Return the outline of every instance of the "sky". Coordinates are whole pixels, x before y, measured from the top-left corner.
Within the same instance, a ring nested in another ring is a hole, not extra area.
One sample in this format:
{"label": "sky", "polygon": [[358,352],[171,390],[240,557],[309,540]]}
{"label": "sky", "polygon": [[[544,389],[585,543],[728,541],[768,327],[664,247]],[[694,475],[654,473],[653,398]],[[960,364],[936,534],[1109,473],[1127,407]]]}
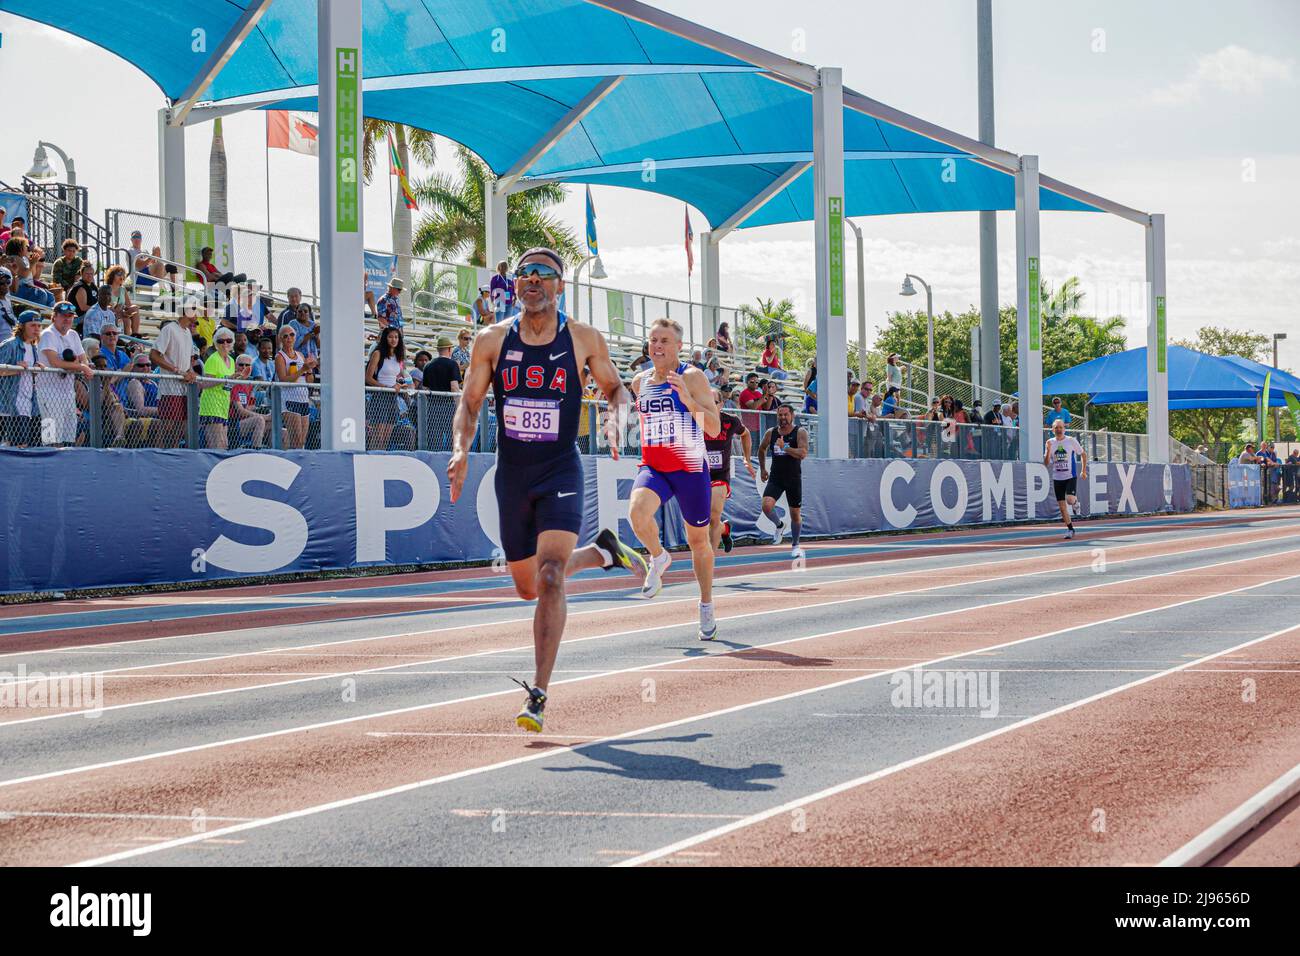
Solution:
{"label": "sky", "polygon": [[[1015,152],[1038,154],[1042,172],[1128,205],[1167,215],[1169,336],[1188,339],[1204,324],[1290,335],[1279,351],[1282,366],[1300,367],[1300,6],[1293,0],[1080,0],[994,0],[996,145]],[[975,0],[915,0],[909,3],[764,0],[656,0],[653,5],[800,61],[842,68],[846,86],[968,136],[977,135]],[[43,95],[8,111],[0,147],[0,179],[14,184],[31,164],[37,139],[52,139],[73,156],[93,209],[158,210],[156,112],[164,103],[161,92],[129,63],[65,34],[0,12],[0,89],[39,81]],[[936,312],[964,310],[979,300],[977,213],[864,217],[868,329],[880,327],[887,312],[914,305],[897,294],[906,271],[923,276],[934,288]],[[1130,345],[1145,343],[1143,229],[1102,214],[1044,213],[1040,224],[1044,276],[1055,283],[1076,274],[1087,292],[1083,312],[1127,317]],[[608,286],[682,299],[687,293],[681,202],[651,194],[597,185],[593,190]],[[722,302],[732,307],[760,296],[791,297],[805,322],[813,322],[813,251],[811,223],[736,230],[721,244]],[[267,164],[261,115],[239,115],[225,119],[231,225],[260,229],[267,227]],[[269,157],[271,227],[278,233],[317,235],[315,160],[276,149]],[[210,124],[187,130],[187,207],[191,219],[206,215]],[[367,247],[390,248],[388,177],[378,176],[365,195]],[[1014,302],[1014,215],[999,212],[1000,302]],[[558,213],[581,236],[585,209],[581,187],[574,187]],[[848,277],[849,316],[856,315],[856,283]],[[450,165],[454,147],[440,140],[440,164]],[[696,234],[708,226],[696,211]],[[700,298],[698,270],[690,294]]]}

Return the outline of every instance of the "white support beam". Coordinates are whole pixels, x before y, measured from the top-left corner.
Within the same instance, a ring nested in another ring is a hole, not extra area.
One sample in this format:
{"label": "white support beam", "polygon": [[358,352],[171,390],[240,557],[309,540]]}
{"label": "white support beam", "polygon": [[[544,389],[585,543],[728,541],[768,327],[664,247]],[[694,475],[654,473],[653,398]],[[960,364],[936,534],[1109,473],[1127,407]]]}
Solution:
{"label": "white support beam", "polygon": [[699,235],[701,257],[701,296],[703,317],[702,326],[705,338],[715,336],[719,322],[720,293],[719,242],[721,237],[707,230]]}
{"label": "white support beam", "polygon": [[365,450],[366,432],[363,377],[355,374],[359,345],[364,341],[363,252],[363,220],[361,176],[362,117],[361,0],[318,0],[318,70],[322,91],[319,114],[319,219],[323,293],[321,304],[322,355],[325,384],[322,391],[321,447],[325,450]]}
{"label": "white support beam", "polygon": [[866,373],[867,367],[867,349],[866,295],[863,234],[861,229],[853,220],[845,218],[845,222],[851,227],[855,235],[857,286],[858,354],[859,366],[858,377],[864,385],[867,381]]}
{"label": "white support beam", "polygon": [[756,212],[763,206],[806,172],[813,165],[811,161],[796,163],[779,176],[768,186],[747,202],[720,225],[712,230],[715,244]]}
{"label": "white support beam", "polygon": [[818,384],[817,455],[824,458],[846,458],[848,454],[847,386],[843,371],[846,366],[846,337],[843,222],[844,218],[844,168],[842,74],[839,68],[824,68],[819,71],[820,81],[813,95],[816,299],[816,337]]}
{"label": "white support beam", "polygon": [[579,123],[607,96],[620,85],[624,76],[606,76],[561,118],[497,180],[497,190],[507,191],[544,155]]}
{"label": "white support beam", "polygon": [[787,58],[634,0],[587,0],[591,5],[598,6],[751,64],[778,75],[813,86],[817,86],[819,72],[815,67]]}
{"label": "white support beam", "polygon": [[503,191],[494,183],[489,181],[485,185],[485,266],[490,271],[494,271],[498,262],[508,258],[507,193]]}
{"label": "white support beam", "polygon": [[[185,128],[170,125],[170,109],[164,107],[158,111],[158,133],[159,213],[166,220],[174,220],[159,239],[166,258],[176,261],[183,259],[183,223],[186,213]],[[122,245],[123,237],[114,237],[115,241]]]}
{"label": "white support beam", "polygon": [[1147,424],[1149,461],[1159,463],[1169,463],[1169,419],[1167,357],[1165,225],[1163,214],[1152,214],[1145,231],[1147,303],[1147,389],[1148,397]]}
{"label": "white support beam", "polygon": [[1042,361],[1040,281],[1039,192],[1038,156],[1029,155],[1020,157],[1015,179],[1017,316],[1019,429],[1020,461],[1041,461],[1044,451],[1042,385]]}
{"label": "white support beam", "polygon": [[170,121],[173,126],[182,126],[189,113],[215,78],[253,30],[273,0],[257,0],[248,5],[231,29],[209,56],[204,65],[176,101],[176,106]]}

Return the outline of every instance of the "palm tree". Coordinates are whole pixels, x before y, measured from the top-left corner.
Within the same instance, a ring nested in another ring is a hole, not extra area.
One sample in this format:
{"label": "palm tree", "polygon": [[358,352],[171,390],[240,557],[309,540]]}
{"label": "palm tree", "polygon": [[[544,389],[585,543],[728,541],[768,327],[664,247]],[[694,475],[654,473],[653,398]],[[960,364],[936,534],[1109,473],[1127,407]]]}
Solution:
{"label": "palm tree", "polygon": [[[412,155],[426,165],[432,165],[436,159],[436,136],[430,131],[373,118],[364,118],[363,123],[363,176],[367,184],[371,183],[380,149],[387,153],[388,134],[392,133],[400,162],[409,176],[411,171],[410,160]],[[412,226],[411,210],[407,208],[399,191],[394,200],[392,247],[397,256],[397,273],[409,290],[411,282]]]}
{"label": "palm tree", "polygon": [[[437,173],[413,185],[413,190],[424,211],[416,227],[412,247],[417,254],[463,259],[473,265],[486,266],[485,192],[491,181],[488,166],[464,146],[457,146],[459,174]],[[515,259],[530,247],[544,245],[554,249],[570,262],[579,261],[583,248],[573,230],[548,210],[565,199],[565,188],[559,183],[546,183],[527,190],[510,194],[507,199],[508,254]]]}
{"label": "palm tree", "polygon": [[227,161],[225,152],[221,118],[219,117],[214,121],[209,163],[209,207],[208,220],[212,225],[228,225],[227,183]]}
{"label": "palm tree", "polygon": [[1079,286],[1079,277],[1071,276],[1064,281],[1059,289],[1054,290],[1051,284],[1044,278],[1040,278],[1040,295],[1041,311],[1043,315],[1055,318],[1062,318],[1073,314],[1081,305],[1085,294]]}

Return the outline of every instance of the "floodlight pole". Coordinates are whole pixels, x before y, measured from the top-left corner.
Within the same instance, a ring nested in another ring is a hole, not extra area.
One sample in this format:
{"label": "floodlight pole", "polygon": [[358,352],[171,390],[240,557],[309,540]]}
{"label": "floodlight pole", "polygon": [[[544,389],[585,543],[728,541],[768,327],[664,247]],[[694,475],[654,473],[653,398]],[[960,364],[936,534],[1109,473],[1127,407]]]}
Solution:
{"label": "floodlight pole", "polygon": [[1146,248],[1147,317],[1147,406],[1148,458],[1153,463],[1169,463],[1169,447],[1166,300],[1166,275],[1164,214],[1151,214],[1145,230]]}
{"label": "floodlight pole", "polygon": [[318,0],[319,152],[319,224],[321,240],[322,286],[321,318],[323,370],[321,448],[328,450],[366,450],[366,433],[363,378],[358,372],[358,349],[364,340],[363,227],[361,176],[362,106],[362,0]]}
{"label": "floodlight pole", "polygon": [[844,200],[843,99],[842,74],[840,68],[821,68],[818,72],[818,85],[813,92],[814,177],[815,213],[816,318],[818,386],[817,455],[823,458],[848,458],[847,383],[839,371],[847,366],[846,340],[843,225],[845,208]]}
{"label": "floodlight pole", "polygon": [[[984,210],[979,212],[980,259],[981,292],[980,297],[979,349],[980,365],[978,384],[984,389],[984,397],[1001,391],[997,247],[997,215],[995,211]],[[977,75],[980,142],[990,146],[995,145],[992,33],[992,0],[977,0]]]}
{"label": "floodlight pole", "polygon": [[1038,157],[1034,155],[1020,156],[1015,178],[1018,374],[1020,459],[1025,462],[1042,460],[1043,446],[1042,379]]}

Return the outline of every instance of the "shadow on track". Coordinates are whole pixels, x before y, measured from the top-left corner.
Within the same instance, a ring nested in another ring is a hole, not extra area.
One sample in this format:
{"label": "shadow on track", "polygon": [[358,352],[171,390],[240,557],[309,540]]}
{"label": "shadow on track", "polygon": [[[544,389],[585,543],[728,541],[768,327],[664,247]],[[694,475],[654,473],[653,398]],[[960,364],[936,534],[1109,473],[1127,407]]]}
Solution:
{"label": "shadow on track", "polygon": [[620,740],[618,744],[602,743],[579,746],[573,752],[610,766],[546,767],[547,772],[586,772],[606,774],[639,781],[664,781],[701,783],[713,789],[728,791],[767,791],[775,789],[773,785],[760,782],[785,777],[781,765],[770,763],[756,763],[747,767],[735,768],[711,765],[692,758],[659,754],[642,754],[625,748],[634,745],[664,743],[693,743],[713,736],[707,732],[682,736],[652,739]]}

